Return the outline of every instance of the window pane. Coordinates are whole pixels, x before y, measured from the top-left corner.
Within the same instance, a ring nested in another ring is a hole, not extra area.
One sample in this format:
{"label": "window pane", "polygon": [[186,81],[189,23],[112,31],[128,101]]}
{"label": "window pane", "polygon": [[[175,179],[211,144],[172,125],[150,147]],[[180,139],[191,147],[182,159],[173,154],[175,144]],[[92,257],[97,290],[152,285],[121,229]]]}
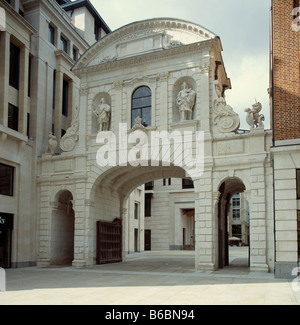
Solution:
{"label": "window pane", "polygon": [[152,193],[146,193],[145,196],[145,217],[150,217],[151,215],[151,202],[153,195]]}
{"label": "window pane", "polygon": [[232,228],[232,235],[237,237],[241,238],[241,225],[233,225]]}
{"label": "window pane", "polygon": [[0,164],[0,194],[2,195],[13,196],[13,182],[14,168],[3,164]]}
{"label": "window pane", "polygon": [[192,180],[190,179],[182,179],[182,189],[194,188],[194,185]]}
{"label": "window pane", "polygon": [[232,205],[235,206],[240,206],[240,199],[238,198],[233,198],[232,201]]}
{"label": "window pane", "polygon": [[17,89],[19,89],[19,76],[20,56],[20,49],[13,44],[11,42],[10,47],[10,61],[9,80],[9,85]]}
{"label": "window pane", "polygon": [[67,40],[62,37],[61,38],[61,49],[66,52],[67,52]]}
{"label": "window pane", "polygon": [[134,109],[136,108],[151,107],[151,97],[147,97],[143,98],[133,99],[132,104],[132,108]]}
{"label": "window pane", "polygon": [[69,83],[65,80],[63,80],[63,97],[62,110],[62,114],[67,117],[68,115],[68,87],[69,89],[68,84]]}
{"label": "window pane", "polygon": [[54,45],[54,28],[50,25],[49,24],[48,35],[48,41]]}
{"label": "window pane", "polygon": [[137,88],[136,90],[133,94],[132,99],[132,127],[135,123],[135,119],[138,115],[142,120],[142,124],[145,126],[150,126],[151,124],[151,91],[148,87],[144,86]]}
{"label": "window pane", "polygon": [[145,184],[145,190],[152,190],[154,186],[154,181],[152,181]]}
{"label": "window pane", "polygon": [[131,120],[132,126],[131,124],[132,128],[135,124],[135,120],[137,117],[141,117],[142,114],[141,109],[134,109],[136,110],[132,110],[132,122]]}
{"label": "window pane", "polygon": [[73,48],[73,60],[76,61],[77,59],[77,49],[75,48]]}
{"label": "window pane", "polygon": [[144,97],[152,96],[151,95],[151,91],[148,87],[144,86],[140,87],[134,92],[133,99]]}
{"label": "window pane", "polygon": [[232,212],[232,217],[234,221],[239,221],[241,216],[240,213],[240,209],[233,209]]}
{"label": "window pane", "polygon": [[11,104],[8,104],[8,127],[16,131],[18,131],[18,107],[15,106]]}
{"label": "window pane", "polygon": [[143,108],[142,111],[142,123],[146,128],[146,126],[150,126],[151,124],[151,107],[146,107],[148,108]]}
{"label": "window pane", "polygon": [[139,204],[137,203],[135,203],[134,210],[134,218],[137,219],[138,219],[139,215]]}

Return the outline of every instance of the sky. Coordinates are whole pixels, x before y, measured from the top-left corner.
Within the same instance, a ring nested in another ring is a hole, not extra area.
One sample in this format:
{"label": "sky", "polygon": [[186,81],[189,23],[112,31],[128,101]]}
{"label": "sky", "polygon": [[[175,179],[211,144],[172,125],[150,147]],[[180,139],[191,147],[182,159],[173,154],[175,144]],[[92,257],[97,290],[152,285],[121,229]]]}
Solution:
{"label": "sky", "polygon": [[153,18],[177,18],[201,25],[220,37],[223,48],[222,54],[227,75],[231,79],[232,89],[225,91],[226,101],[239,115],[242,129],[249,129],[246,118],[245,108],[251,108],[257,99],[262,105],[262,113],[265,117],[265,129],[270,129],[270,115],[268,89],[269,85],[269,30],[270,0],[253,0],[249,1],[241,0],[118,0],[91,0],[91,2],[112,31],[133,22]]}

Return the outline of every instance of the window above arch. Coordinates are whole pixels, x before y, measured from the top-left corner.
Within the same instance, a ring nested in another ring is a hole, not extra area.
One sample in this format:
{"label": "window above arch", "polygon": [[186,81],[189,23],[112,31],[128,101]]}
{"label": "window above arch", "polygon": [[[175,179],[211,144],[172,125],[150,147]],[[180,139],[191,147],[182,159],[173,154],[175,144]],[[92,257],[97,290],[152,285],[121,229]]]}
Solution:
{"label": "window above arch", "polygon": [[142,123],[145,127],[150,126],[151,126],[151,113],[152,109],[151,104],[152,100],[152,96],[150,88],[146,86],[141,86],[135,90],[132,96],[131,117],[131,126],[132,128],[135,124],[135,120],[138,116],[142,119]]}

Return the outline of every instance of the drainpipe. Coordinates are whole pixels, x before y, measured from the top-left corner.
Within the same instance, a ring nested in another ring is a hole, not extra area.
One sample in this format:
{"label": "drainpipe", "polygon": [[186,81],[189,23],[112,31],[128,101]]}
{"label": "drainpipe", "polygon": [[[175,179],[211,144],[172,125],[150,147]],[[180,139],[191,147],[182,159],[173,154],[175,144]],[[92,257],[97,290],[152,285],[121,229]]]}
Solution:
{"label": "drainpipe", "polygon": [[[272,144],[273,148],[275,146],[274,131],[274,81],[273,60],[273,0],[270,0],[270,68],[271,72],[270,76],[271,80],[271,86],[270,93],[271,97],[272,119]],[[274,169],[275,167],[274,162],[274,158],[272,158],[272,162],[273,184],[273,210],[274,240],[274,269],[277,260],[276,243],[276,222],[275,201],[275,173]]]}
{"label": "drainpipe", "polygon": [[271,99],[272,119],[271,124],[272,122],[272,145],[275,146],[274,131],[274,80],[273,61],[273,0],[270,0],[270,66],[271,74],[270,72],[271,86],[270,93]]}

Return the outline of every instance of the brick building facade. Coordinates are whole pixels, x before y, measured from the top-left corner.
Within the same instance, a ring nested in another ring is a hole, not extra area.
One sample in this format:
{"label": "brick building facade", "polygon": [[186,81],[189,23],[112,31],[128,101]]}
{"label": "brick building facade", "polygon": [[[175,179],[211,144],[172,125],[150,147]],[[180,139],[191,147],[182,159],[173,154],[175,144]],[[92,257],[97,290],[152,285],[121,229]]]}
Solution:
{"label": "brick building facade", "polygon": [[275,276],[280,277],[290,277],[294,269],[299,265],[300,257],[299,237],[300,233],[300,197],[299,193],[300,181],[300,113],[300,34],[299,15],[300,7],[299,0],[272,0],[272,21],[271,76],[271,104],[273,127],[273,145],[271,153],[273,159],[274,179],[274,209],[275,231]]}
{"label": "brick building facade", "polygon": [[277,0],[273,2],[273,81],[274,85],[273,94],[273,110],[272,114],[274,118],[273,123],[274,139],[275,141],[300,138],[300,116],[299,112],[300,108],[300,103],[299,99],[300,93],[300,59],[299,55],[300,51],[299,47],[300,41],[300,32],[295,30],[300,28],[298,22],[297,16],[300,12],[296,8],[300,7],[300,0]]}

